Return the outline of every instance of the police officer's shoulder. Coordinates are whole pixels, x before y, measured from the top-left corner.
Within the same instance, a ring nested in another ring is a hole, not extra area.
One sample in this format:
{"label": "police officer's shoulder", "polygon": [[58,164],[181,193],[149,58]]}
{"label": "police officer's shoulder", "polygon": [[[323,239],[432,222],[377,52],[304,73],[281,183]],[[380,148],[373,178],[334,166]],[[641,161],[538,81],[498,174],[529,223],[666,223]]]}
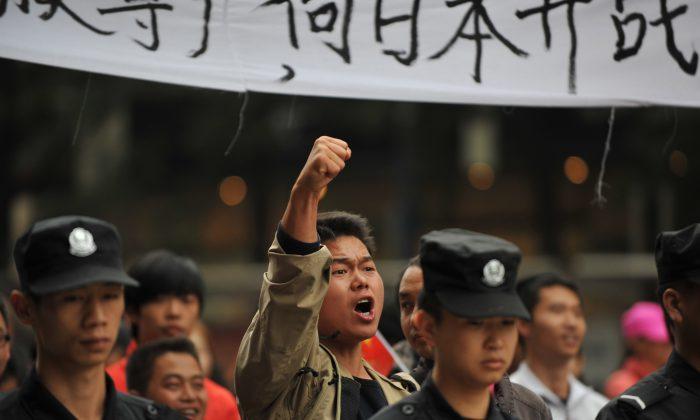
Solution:
{"label": "police officer's shoulder", "polygon": [[122,393],[117,393],[118,404],[120,408],[120,412],[131,414],[134,419],[182,419],[181,415],[175,411],[161,404],[156,403],[151,400],[128,394]]}
{"label": "police officer's shoulder", "polygon": [[425,415],[422,415],[425,405],[424,399],[422,393],[419,391],[404,398],[396,403],[384,408],[373,416],[370,420],[389,420],[420,419],[425,418]]}
{"label": "police officer's shoulder", "polygon": [[552,417],[550,410],[542,398],[527,388],[519,384],[513,383],[511,381],[510,385],[512,389],[514,404],[514,409],[516,413],[521,413],[524,411],[531,416],[535,416],[536,418],[551,419]]}
{"label": "police officer's shoulder", "polygon": [[656,371],[639,382],[608,403],[601,411],[598,418],[600,419],[617,418],[634,418],[639,414],[653,406],[667,399],[672,395],[669,389],[669,385],[662,374]]}

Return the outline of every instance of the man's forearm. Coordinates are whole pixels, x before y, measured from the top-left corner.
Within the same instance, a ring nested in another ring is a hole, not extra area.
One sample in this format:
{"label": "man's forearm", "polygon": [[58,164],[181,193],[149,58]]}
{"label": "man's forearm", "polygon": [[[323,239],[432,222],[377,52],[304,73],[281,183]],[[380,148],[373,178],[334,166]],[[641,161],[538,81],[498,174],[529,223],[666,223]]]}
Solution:
{"label": "man's forearm", "polygon": [[312,243],[318,240],[316,228],[316,224],[320,194],[295,185],[292,190],[288,204],[281,221],[281,226],[283,230],[293,238],[301,242]]}

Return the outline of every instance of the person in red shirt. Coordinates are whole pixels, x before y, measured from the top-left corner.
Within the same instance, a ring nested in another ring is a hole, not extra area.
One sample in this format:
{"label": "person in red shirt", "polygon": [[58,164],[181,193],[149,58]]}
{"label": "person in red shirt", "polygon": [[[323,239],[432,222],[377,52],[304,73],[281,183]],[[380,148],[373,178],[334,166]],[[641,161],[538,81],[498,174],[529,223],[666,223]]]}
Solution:
{"label": "person in red shirt", "polygon": [[667,328],[664,319],[663,310],[659,304],[652,302],[637,302],[621,316],[621,328],[629,355],[624,361],[620,369],[612,373],[605,383],[605,394],[610,398],[616,397],[648,375],[660,368],[666,363],[672,349]]}
{"label": "person in red shirt", "polygon": [[[127,348],[126,356],[107,368],[107,372],[112,378],[118,391],[127,392],[126,368],[129,357],[139,345],[165,338],[189,336],[200,317],[204,306],[204,284],[198,268],[194,261],[166,250],[156,250],[145,255],[133,265],[129,271],[129,275],[140,283],[140,288],[130,287],[125,290],[126,313],[131,323],[133,340]],[[235,397],[230,391],[207,378],[204,384],[208,399],[204,420],[240,419]]]}

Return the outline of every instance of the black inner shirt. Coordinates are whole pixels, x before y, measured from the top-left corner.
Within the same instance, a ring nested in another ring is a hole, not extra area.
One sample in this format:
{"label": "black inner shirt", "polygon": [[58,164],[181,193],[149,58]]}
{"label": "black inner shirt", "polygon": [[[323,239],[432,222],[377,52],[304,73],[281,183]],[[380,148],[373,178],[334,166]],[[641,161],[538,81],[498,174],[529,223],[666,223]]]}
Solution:
{"label": "black inner shirt", "polygon": [[363,379],[355,377],[354,379],[360,384],[360,406],[358,415],[358,419],[367,419],[373,415],[388,404],[388,403],[379,384],[375,380],[369,379]]}
{"label": "black inner shirt", "polygon": [[368,419],[384,407],[389,405],[379,383],[371,379],[362,379],[356,377],[352,379],[344,377],[342,379],[341,412],[341,420],[364,420]]}

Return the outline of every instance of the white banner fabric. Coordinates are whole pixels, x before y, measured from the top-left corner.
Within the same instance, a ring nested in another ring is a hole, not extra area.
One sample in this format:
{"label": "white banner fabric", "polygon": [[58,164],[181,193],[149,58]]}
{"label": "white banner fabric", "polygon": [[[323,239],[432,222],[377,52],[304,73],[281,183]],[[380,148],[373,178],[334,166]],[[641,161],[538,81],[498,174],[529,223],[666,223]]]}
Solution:
{"label": "white banner fabric", "polygon": [[700,2],[694,0],[248,0],[0,0],[0,57],[100,73],[170,83],[234,91],[246,90],[287,94],[407,101],[542,106],[634,106],[655,104],[700,107],[700,79],[696,47],[700,49]]}

